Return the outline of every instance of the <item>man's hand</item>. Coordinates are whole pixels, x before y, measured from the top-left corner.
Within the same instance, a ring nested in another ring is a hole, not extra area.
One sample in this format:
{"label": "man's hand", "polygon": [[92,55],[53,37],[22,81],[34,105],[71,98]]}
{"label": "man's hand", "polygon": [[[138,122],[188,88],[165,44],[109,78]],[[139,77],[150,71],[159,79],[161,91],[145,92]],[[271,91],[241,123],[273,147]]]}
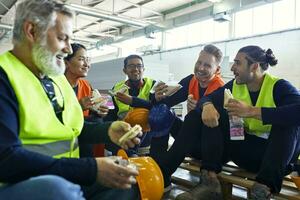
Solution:
{"label": "man's hand", "polygon": [[187,111],[190,112],[190,111],[195,109],[197,104],[197,100],[195,100],[194,101],[193,96],[191,93],[189,96],[188,94],[187,105]]}
{"label": "man's hand", "polygon": [[165,98],[166,96],[166,92],[168,91],[167,89],[168,85],[167,85],[163,82],[159,82],[154,89],[155,91],[155,97],[156,101],[159,101]]}
{"label": "man's hand", "polygon": [[84,97],[80,99],[79,102],[81,106],[82,110],[87,110],[91,108],[94,104],[94,103],[91,97]]}
{"label": "man's hand", "polygon": [[205,104],[202,109],[202,120],[205,125],[212,128],[217,127],[219,124],[218,119],[219,121],[220,115],[212,103],[207,103],[209,104]]}
{"label": "man's hand", "polygon": [[121,144],[119,141],[120,138],[131,129],[131,125],[123,121],[116,121],[111,124],[111,125],[108,132],[110,137],[111,141],[125,149],[131,148],[140,143],[140,139],[138,137],[142,135],[142,132],[141,132],[135,137],[129,140],[128,140]]}
{"label": "man's hand", "polygon": [[97,182],[104,186],[114,188],[127,189],[131,188],[131,184],[136,184],[136,179],[134,177],[138,175],[138,171],[135,169],[117,164],[116,160],[119,158],[115,157],[104,157],[102,158],[96,158],[97,166],[98,170],[97,171]]}
{"label": "man's hand", "polygon": [[103,118],[108,114],[109,110],[109,108],[105,105],[100,105],[97,110],[97,114],[101,117]]}
{"label": "man's hand", "polygon": [[129,95],[124,93],[119,92],[118,91],[115,95],[116,98],[123,103],[127,105],[131,105],[132,103],[132,98],[133,100],[132,96]]}
{"label": "man's hand", "polygon": [[261,109],[247,104],[245,102],[234,99],[230,99],[226,105],[229,117],[230,116],[236,116],[244,118],[255,118],[261,120]]}

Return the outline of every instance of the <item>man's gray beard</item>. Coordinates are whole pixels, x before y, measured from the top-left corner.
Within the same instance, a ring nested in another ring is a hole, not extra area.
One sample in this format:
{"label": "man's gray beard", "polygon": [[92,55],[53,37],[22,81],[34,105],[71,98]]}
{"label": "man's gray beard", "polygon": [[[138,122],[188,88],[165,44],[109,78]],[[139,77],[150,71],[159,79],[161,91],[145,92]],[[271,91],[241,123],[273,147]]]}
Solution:
{"label": "man's gray beard", "polygon": [[61,66],[58,65],[56,61],[56,57],[52,52],[48,50],[46,45],[41,45],[39,42],[37,45],[36,43],[33,47],[32,53],[33,61],[43,75],[45,75],[50,76],[48,75],[55,76],[64,74],[65,70],[65,65],[63,61],[61,64]]}

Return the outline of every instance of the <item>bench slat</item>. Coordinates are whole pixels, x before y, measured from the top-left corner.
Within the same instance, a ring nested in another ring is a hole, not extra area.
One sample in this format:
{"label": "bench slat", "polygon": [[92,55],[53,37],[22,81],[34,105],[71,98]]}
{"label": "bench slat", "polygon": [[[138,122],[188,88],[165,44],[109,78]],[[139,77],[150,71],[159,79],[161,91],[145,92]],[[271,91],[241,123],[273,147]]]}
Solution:
{"label": "bench slat", "polygon": [[[238,168],[233,162],[230,163],[223,166],[222,171],[218,176],[221,182],[227,182],[236,185],[241,186],[248,189],[254,184],[255,176],[255,174],[248,172],[245,170]],[[283,181],[283,184],[282,189],[280,193],[275,195],[276,199],[277,199],[300,200],[300,193],[299,191],[294,184],[289,176],[286,176]],[[195,174],[200,175],[200,170],[201,162],[198,160],[191,158],[186,158],[182,164],[181,163],[180,168],[190,171]],[[172,177],[172,181],[176,181],[179,185],[182,181],[182,178],[174,177]]]}

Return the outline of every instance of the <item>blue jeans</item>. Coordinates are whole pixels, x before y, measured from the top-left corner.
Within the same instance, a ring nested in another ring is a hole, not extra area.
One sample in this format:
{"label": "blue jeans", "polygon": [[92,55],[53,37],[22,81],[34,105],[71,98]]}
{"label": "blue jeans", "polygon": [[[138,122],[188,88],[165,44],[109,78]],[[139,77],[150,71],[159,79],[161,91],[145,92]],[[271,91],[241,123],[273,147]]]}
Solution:
{"label": "blue jeans", "polygon": [[11,200],[29,200],[27,199],[34,200],[54,200],[58,199],[63,200],[84,200],[83,193],[79,185],[74,184],[60,177],[52,175],[42,175],[44,176],[39,176],[31,178],[27,180],[14,184],[8,184],[0,187],[0,199]]}

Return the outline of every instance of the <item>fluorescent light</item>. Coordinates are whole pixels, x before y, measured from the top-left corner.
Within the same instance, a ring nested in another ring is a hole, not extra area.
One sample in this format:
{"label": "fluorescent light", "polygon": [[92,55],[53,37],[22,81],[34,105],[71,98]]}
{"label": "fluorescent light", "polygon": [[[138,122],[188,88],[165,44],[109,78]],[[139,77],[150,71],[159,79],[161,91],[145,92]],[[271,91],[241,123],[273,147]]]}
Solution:
{"label": "fluorescent light", "polygon": [[207,0],[213,3],[219,3],[223,1],[224,0]]}
{"label": "fluorescent light", "polygon": [[77,13],[86,15],[94,17],[112,21],[118,22],[130,25],[138,28],[145,27],[149,25],[149,23],[140,20],[132,19],[134,18],[121,17],[116,15],[112,15],[107,13],[105,13],[94,8],[83,6],[75,4],[70,4],[65,6],[69,7],[68,8],[76,12]]}
{"label": "fluorescent light", "polygon": [[0,28],[11,30],[13,27],[12,25],[4,24],[0,23]]}

